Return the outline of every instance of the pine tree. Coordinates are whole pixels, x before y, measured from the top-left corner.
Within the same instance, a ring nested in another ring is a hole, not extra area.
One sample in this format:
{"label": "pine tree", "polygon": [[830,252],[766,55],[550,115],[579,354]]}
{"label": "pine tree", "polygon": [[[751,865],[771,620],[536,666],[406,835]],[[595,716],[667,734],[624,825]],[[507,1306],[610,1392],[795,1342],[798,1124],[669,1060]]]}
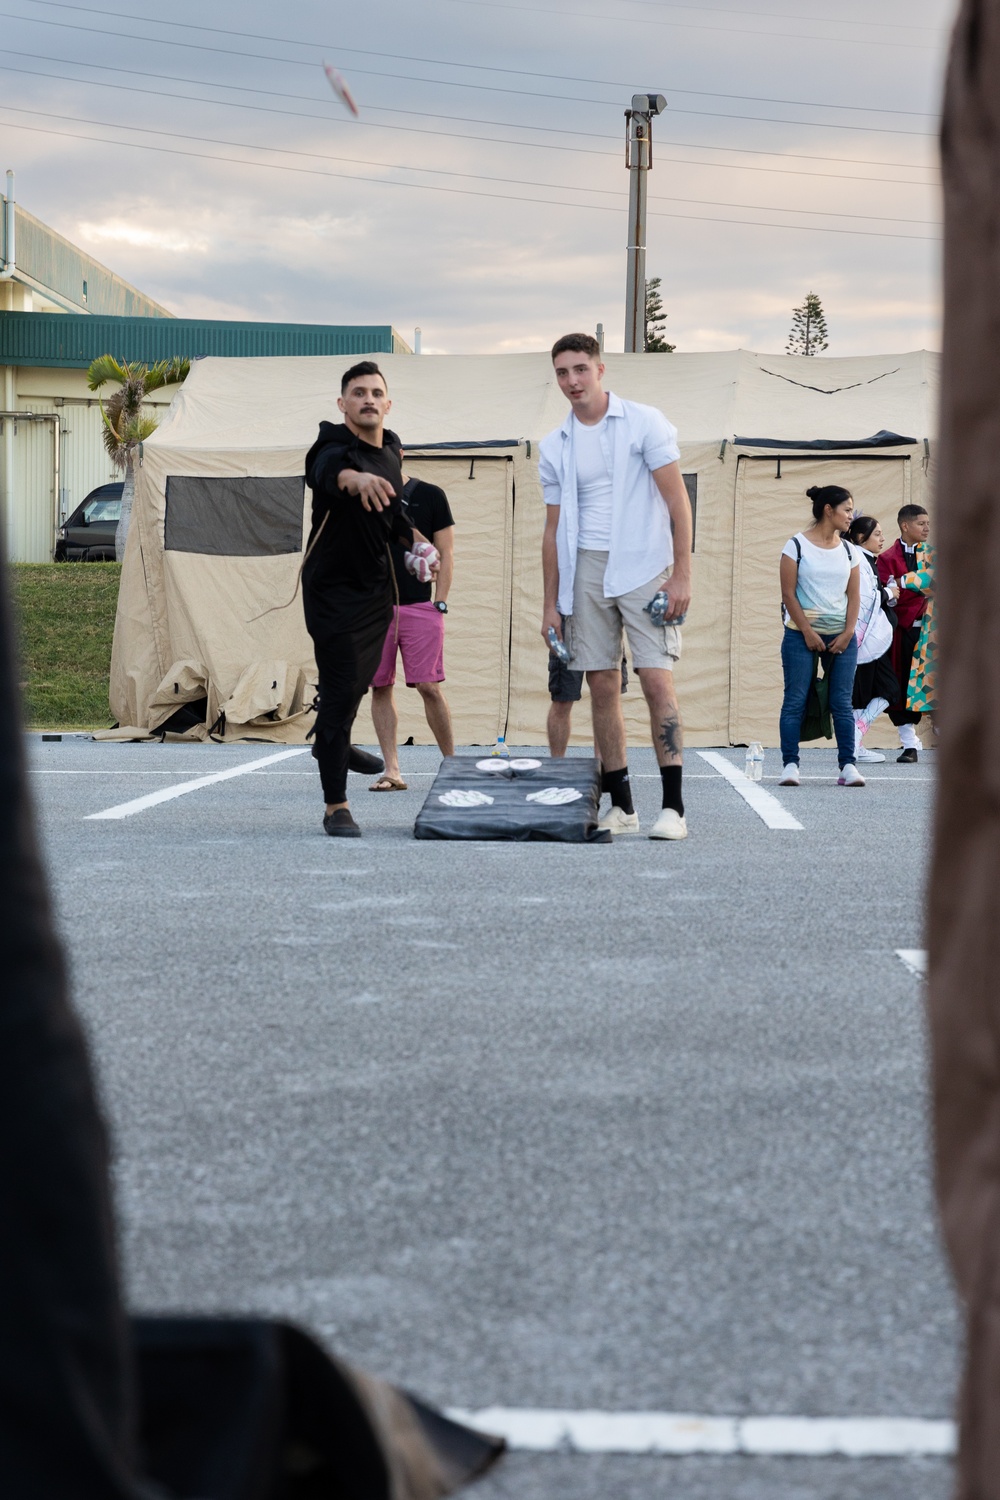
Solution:
{"label": "pine tree", "polygon": [[785,353],[811,356],[826,350],[828,345],[826,320],[818,294],[810,292],[801,306],[793,310],[793,320]]}
{"label": "pine tree", "polygon": [[674,352],[676,346],[667,342],[664,337],[666,314],[664,310],[660,292],[661,276],[645,280],[645,317],[644,344],[645,352]]}

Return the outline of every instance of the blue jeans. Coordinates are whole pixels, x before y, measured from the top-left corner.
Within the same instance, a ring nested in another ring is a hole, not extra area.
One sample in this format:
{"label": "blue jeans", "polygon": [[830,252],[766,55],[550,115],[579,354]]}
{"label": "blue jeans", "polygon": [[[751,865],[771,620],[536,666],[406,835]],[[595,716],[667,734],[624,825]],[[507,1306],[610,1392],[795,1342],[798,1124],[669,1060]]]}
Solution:
{"label": "blue jeans", "polygon": [[[815,672],[816,656],[808,647],[801,632],[785,627],[781,655],[784,677],[784,694],[779,724],[782,764],[799,763],[799,742],[803,717]],[[840,769],[855,762],[855,725],[852,703],[853,686],[857,657],[857,644],[853,638],[843,654],[835,655],[826,650],[822,655],[823,671],[829,683],[829,704],[836,737]],[[820,636],[828,648],[836,638],[836,634]]]}

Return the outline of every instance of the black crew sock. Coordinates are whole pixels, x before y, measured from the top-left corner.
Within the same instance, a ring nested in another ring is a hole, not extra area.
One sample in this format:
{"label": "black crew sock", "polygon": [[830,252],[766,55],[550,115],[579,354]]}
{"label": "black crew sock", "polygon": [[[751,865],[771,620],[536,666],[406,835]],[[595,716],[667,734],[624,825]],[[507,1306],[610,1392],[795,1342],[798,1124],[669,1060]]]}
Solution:
{"label": "black crew sock", "polygon": [[674,809],[680,816],[684,816],[684,807],[682,795],[682,765],[674,766],[660,766],[660,772],[662,783],[662,807]]}
{"label": "black crew sock", "polygon": [[614,771],[602,771],[601,780],[602,791],[610,794],[612,804],[622,809],[625,813],[630,815],[634,813],[634,809],[631,792],[627,765],[621,769]]}

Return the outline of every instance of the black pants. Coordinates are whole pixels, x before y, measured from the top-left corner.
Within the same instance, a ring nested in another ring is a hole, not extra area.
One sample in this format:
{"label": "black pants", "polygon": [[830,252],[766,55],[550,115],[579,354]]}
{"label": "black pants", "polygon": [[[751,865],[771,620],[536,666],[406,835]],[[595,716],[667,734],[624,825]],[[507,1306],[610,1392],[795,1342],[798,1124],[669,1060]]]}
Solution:
{"label": "black pants", "polygon": [[896,665],[896,672],[900,686],[900,700],[888,709],[888,717],[894,726],[920,723],[922,715],[907,708],[906,701],[912,660],[920,635],[920,620],[909,626],[899,629],[897,636],[898,642],[898,655]]}
{"label": "black pants", "polygon": [[331,804],[345,803],[351,730],[361,701],[369,687],[379,665],[387,631],[392,619],[391,598],[387,598],[386,610],[349,632],[325,635],[314,642],[319,681],[319,703],[312,754],[318,762],[325,802]]}

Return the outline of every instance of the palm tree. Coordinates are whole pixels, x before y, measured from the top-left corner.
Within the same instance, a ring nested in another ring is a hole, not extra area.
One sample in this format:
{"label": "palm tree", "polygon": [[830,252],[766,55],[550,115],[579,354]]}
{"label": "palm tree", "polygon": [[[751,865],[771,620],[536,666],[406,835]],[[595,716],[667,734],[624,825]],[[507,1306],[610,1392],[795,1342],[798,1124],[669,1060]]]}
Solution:
{"label": "palm tree", "polygon": [[118,387],[106,402],[101,401],[105,448],[113,463],[124,475],[121,514],[116,533],[116,559],[122,562],[130,522],[134,493],[134,452],[156,428],[157,421],[142,409],[148,394],[166,385],[183,382],[190,370],[190,361],[177,357],[148,366],[140,362],[119,363],[111,354],[94,359],[88,370],[88,387],[96,392],[109,383],[115,383]]}

